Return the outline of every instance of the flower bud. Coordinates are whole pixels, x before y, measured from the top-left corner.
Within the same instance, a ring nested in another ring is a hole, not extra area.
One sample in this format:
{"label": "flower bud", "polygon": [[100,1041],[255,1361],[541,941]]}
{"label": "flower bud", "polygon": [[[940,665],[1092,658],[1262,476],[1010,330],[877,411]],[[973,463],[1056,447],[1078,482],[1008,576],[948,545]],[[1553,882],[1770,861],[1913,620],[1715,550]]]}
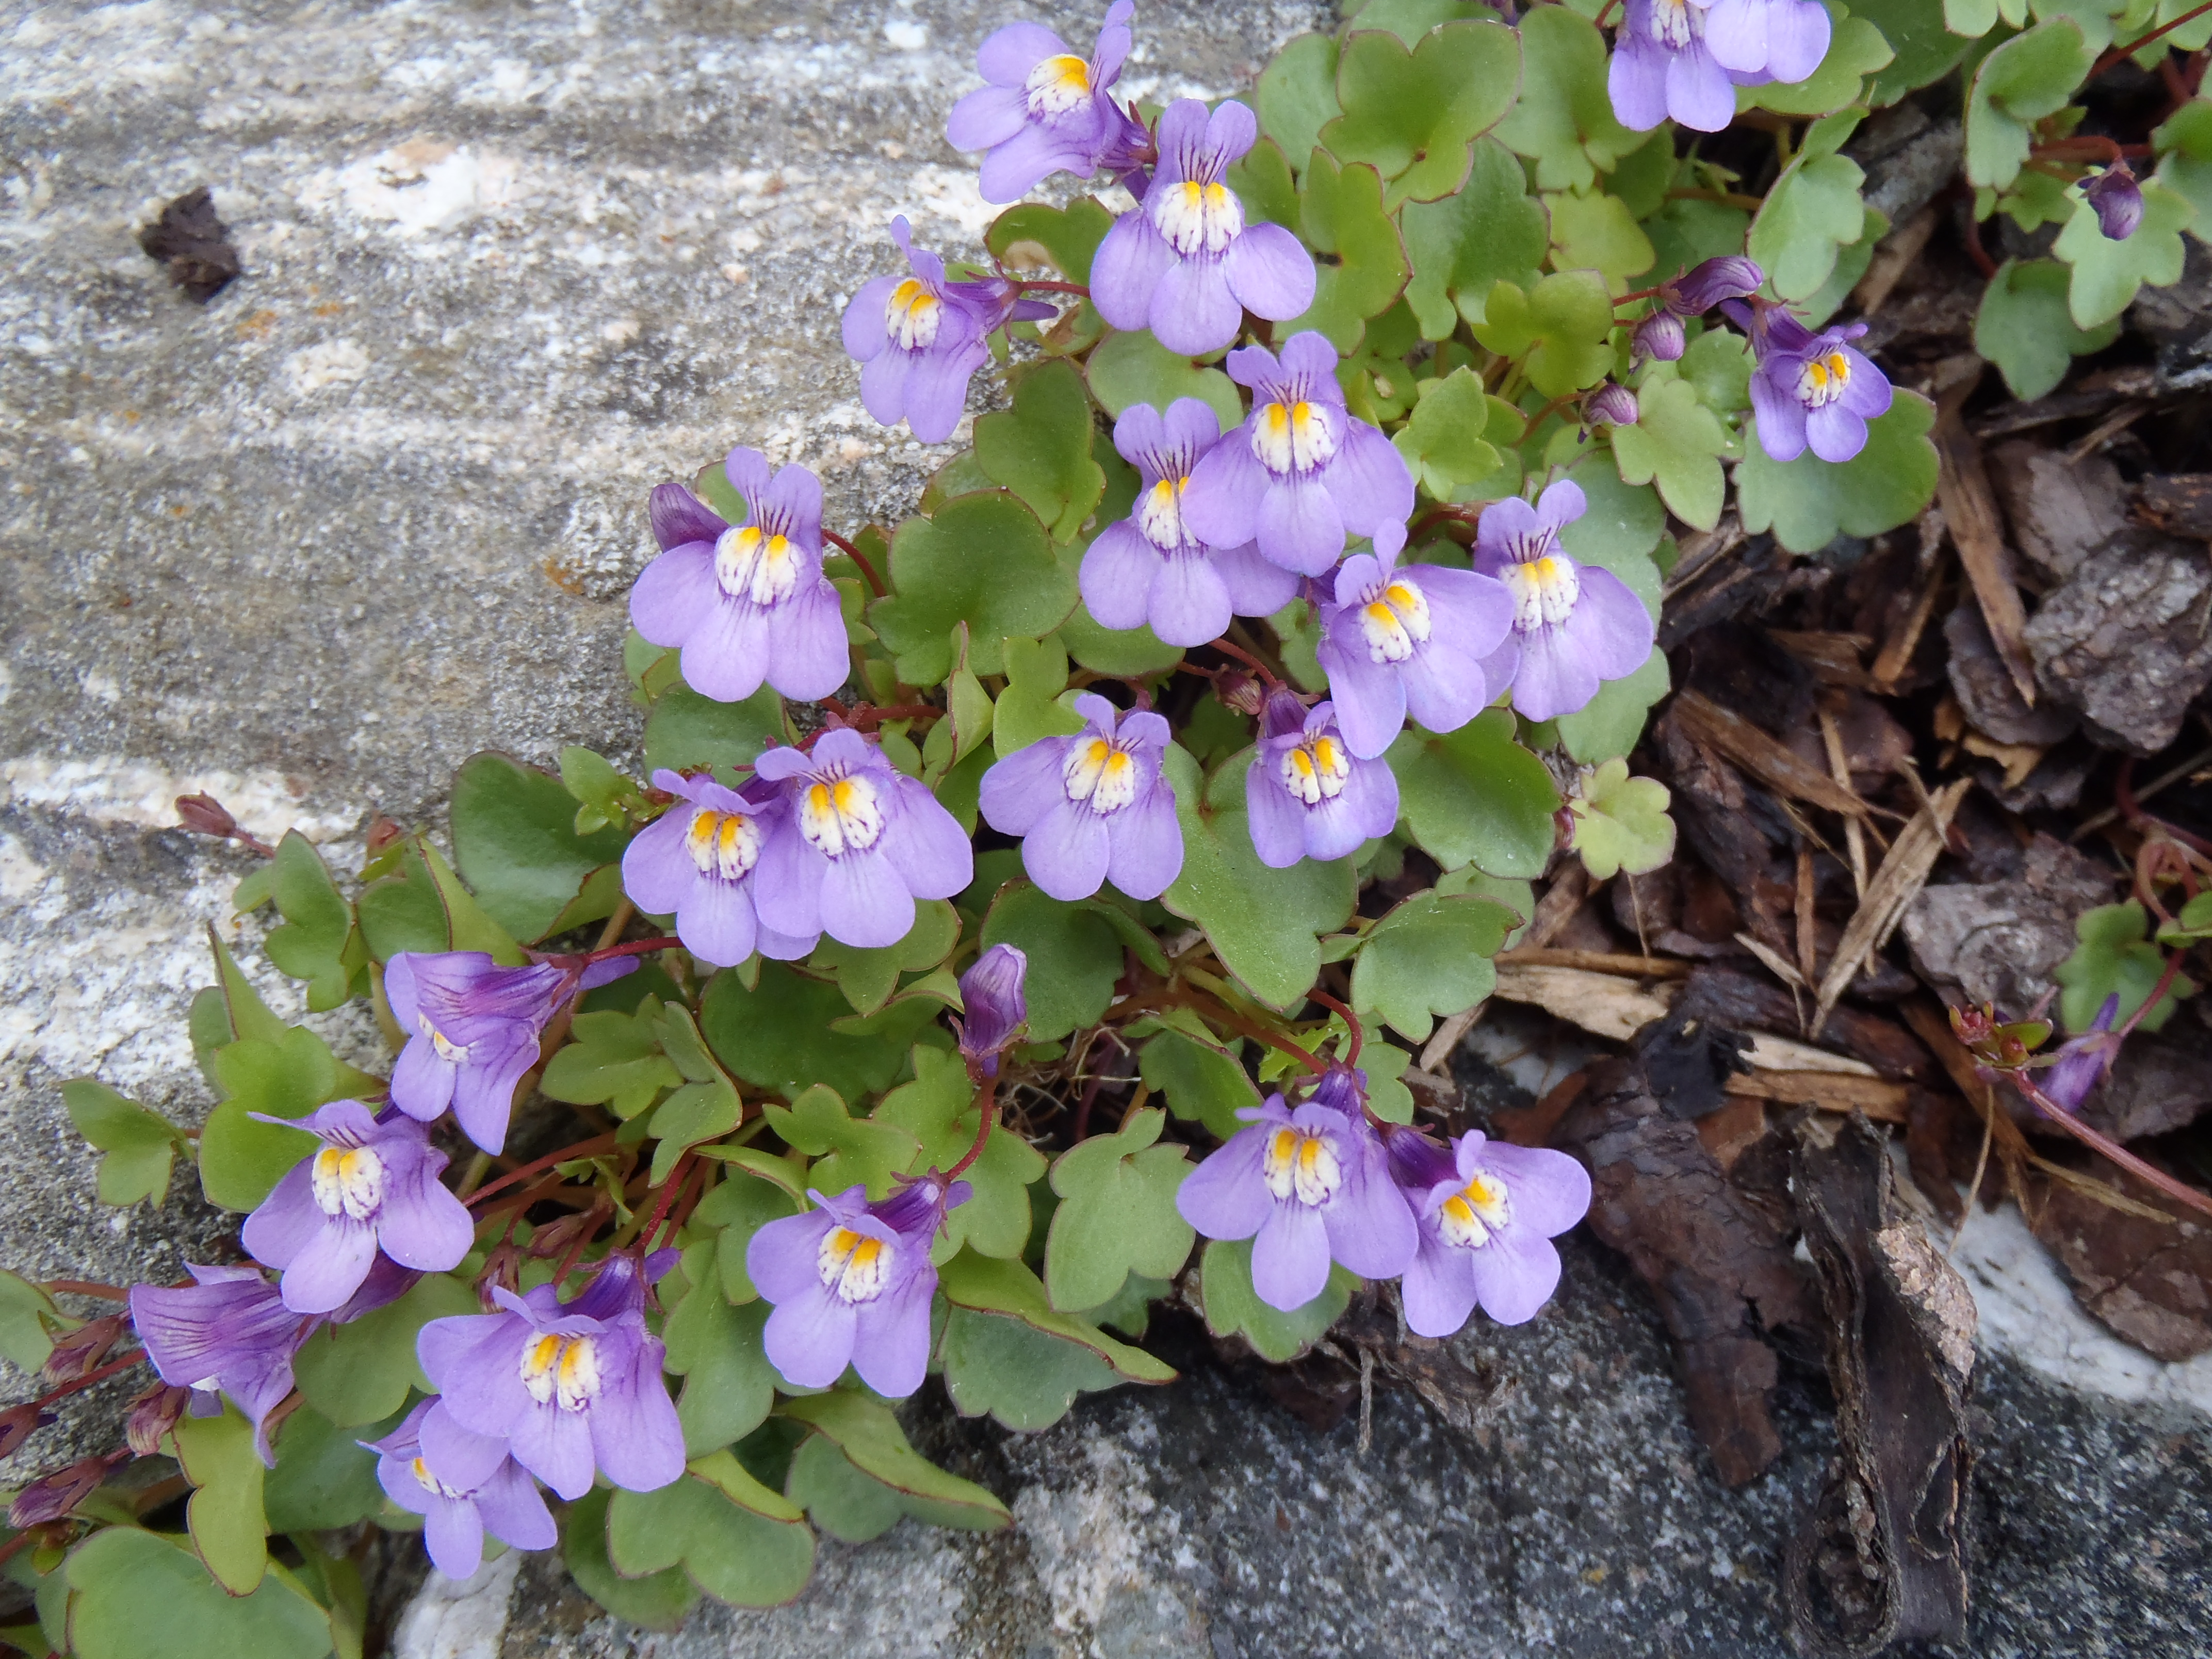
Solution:
{"label": "flower bud", "polygon": [[96,1454],[33,1483],[20,1492],[10,1505],[8,1516],[9,1525],[19,1529],[62,1519],[101,1484],[110,1466],[107,1456]]}
{"label": "flower bud", "polygon": [[965,1015],[960,1029],[959,1047],[975,1080],[997,1076],[1000,1054],[1011,1046],[1027,1018],[1024,989],[1027,964],[1026,954],[1014,946],[1000,943],[983,952],[959,981]]}
{"label": "flower bud", "polygon": [[11,1455],[21,1448],[36,1429],[55,1420],[54,1413],[41,1410],[37,1401],[29,1401],[0,1413],[0,1457]]}
{"label": "flower bud", "polygon": [[1671,362],[1680,360],[1686,349],[1686,339],[1682,320],[1670,310],[1663,308],[1653,312],[1638,325],[1632,337],[1632,351],[1635,358]]}
{"label": "flower bud", "polygon": [[1628,389],[1616,383],[1608,381],[1590,393],[1583,403],[1583,417],[1585,427],[1634,425],[1638,422],[1639,411],[1637,398]]}
{"label": "flower bud", "polygon": [[142,1457],[157,1455],[162,1439],[171,1432],[182,1416],[191,1395],[190,1389],[158,1382],[132,1401],[125,1423],[125,1438],[133,1454]]}
{"label": "flower bud", "polygon": [[2139,225],[2143,213],[2143,198],[2134,173],[2124,161],[2118,161],[2082,182],[2082,196],[2097,215],[2100,230],[2106,239],[2119,242],[2127,240]]}
{"label": "flower bud", "polygon": [[1724,256],[1706,260],[1681,276],[1659,285],[1660,298],[1666,309],[1682,318],[1698,315],[1726,300],[1744,298],[1756,292],[1765,280],[1762,268],[1753,261],[1743,256]]}
{"label": "flower bud", "polygon": [[1308,720],[1309,708],[1307,701],[1286,688],[1278,688],[1267,696],[1262,712],[1261,738],[1265,739],[1286,736],[1303,732]]}
{"label": "flower bud", "polygon": [[499,1312],[501,1305],[493,1293],[496,1288],[519,1295],[522,1250],[511,1241],[503,1241],[491,1251],[476,1282],[480,1304],[486,1313]]}
{"label": "flower bud", "polygon": [[236,833],[238,827],[235,818],[221,803],[205,793],[176,798],[174,804],[183,827],[198,833],[221,839],[228,839]]}
{"label": "flower bud", "polygon": [[363,840],[367,856],[374,858],[406,834],[403,827],[387,816],[379,815],[372,823]]}
{"label": "flower bud", "polygon": [[42,1370],[42,1376],[51,1385],[75,1382],[92,1371],[124,1329],[124,1318],[118,1315],[111,1315],[90,1321],[57,1339]]}
{"label": "flower bud", "polygon": [[1215,696],[1225,706],[1249,718],[1260,714],[1267,696],[1260,680],[1248,670],[1233,666],[1217,672],[1213,683]]}

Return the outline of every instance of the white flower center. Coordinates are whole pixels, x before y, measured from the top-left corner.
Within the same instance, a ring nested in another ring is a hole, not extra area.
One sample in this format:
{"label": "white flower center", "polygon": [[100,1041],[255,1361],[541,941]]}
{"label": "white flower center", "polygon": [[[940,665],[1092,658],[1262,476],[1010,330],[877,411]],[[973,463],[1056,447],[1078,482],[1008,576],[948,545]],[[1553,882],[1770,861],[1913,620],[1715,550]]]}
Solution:
{"label": "white flower center", "polygon": [[422,1488],[434,1495],[451,1500],[461,1500],[467,1497],[467,1493],[447,1484],[430,1473],[423,1458],[419,1455],[411,1461],[410,1467],[412,1474]]}
{"label": "white flower center", "polygon": [[526,1345],[519,1368],[520,1377],[532,1399],[539,1404],[556,1402],[560,1409],[579,1413],[590,1406],[600,1389],[601,1382],[595,1338],[588,1334],[568,1336],[549,1332],[537,1336]]}
{"label": "white flower center", "polygon": [[1703,13],[1686,0],[1654,0],[1649,27],[1652,40],[1673,52],[1686,50],[1694,40],[1703,37]]}
{"label": "white flower center", "polygon": [[1333,404],[1300,400],[1295,403],[1269,402],[1255,410],[1251,423],[1249,442],[1254,455],[1273,473],[1280,476],[1312,471],[1328,465],[1338,450],[1340,413]]}
{"label": "white flower center", "polygon": [[430,1040],[434,1052],[440,1060],[453,1065],[466,1064],[470,1052],[467,1045],[453,1043],[434,1027],[427,1015],[418,1012],[417,1026],[420,1032]]}
{"label": "white flower center", "polygon": [[757,864],[764,838],[757,820],[748,815],[701,808],[696,811],[685,836],[685,847],[698,872],[716,877],[733,883],[746,877]]}
{"label": "white flower center", "polygon": [[884,1292],[896,1251],[894,1246],[880,1239],[840,1226],[825,1234],[817,1253],[817,1272],[823,1285],[844,1303],[854,1304],[870,1302]]}
{"label": "white flower center", "polygon": [[1188,480],[1180,478],[1164,478],[1139,496],[1136,514],[1138,528],[1146,539],[1157,549],[1166,553],[1197,544],[1185,526],[1182,510],[1182,498]]}
{"label": "white flower center", "polygon": [[386,1170],[382,1158],[371,1148],[326,1146],[315,1154],[310,1170],[311,1190],[319,1209],[331,1218],[343,1215],[359,1222],[374,1218],[384,1197]]}
{"label": "white flower center", "polygon": [[1343,1168],[1331,1138],[1284,1125],[1273,1132],[1263,1160],[1263,1175],[1270,1192],[1279,1201],[1293,1200],[1309,1206],[1319,1206],[1329,1201],[1341,1188],[1344,1179]]}
{"label": "white flower center", "polygon": [[1322,732],[1285,751],[1279,764],[1284,787],[1305,807],[1315,807],[1343,793],[1351,773],[1351,757],[1339,738]]}
{"label": "white flower center", "polygon": [[1834,403],[1844,395],[1851,376],[1848,356],[1840,349],[1832,349],[1807,362],[1800,370],[1796,390],[1798,399],[1809,410],[1818,410]]}
{"label": "white flower center", "polygon": [[1064,790],[1069,801],[1089,803],[1093,811],[1104,816],[1125,808],[1133,800],[1138,787],[1138,769],[1133,756],[1112,740],[1093,735],[1072,743],[1063,766]]}
{"label": "white flower center", "polygon": [[866,777],[851,776],[811,783],[801,794],[798,826],[805,839],[824,855],[832,859],[872,848],[884,832],[884,815],[878,786]]}
{"label": "white flower center", "polygon": [[1024,87],[1029,113],[1048,120],[1062,117],[1081,107],[1091,96],[1090,69],[1086,60],[1071,53],[1046,58],[1036,64],[1027,76]]}
{"label": "white flower center", "polygon": [[748,599],[758,605],[770,606],[789,595],[799,580],[802,560],[798,548],[781,533],[766,533],[759,525],[726,530],[718,540],[715,555],[715,574],[723,591],[731,597]]}
{"label": "white flower center", "polygon": [[1564,622],[1573,609],[1579,595],[1579,578],[1572,561],[1561,554],[1533,560],[1506,563],[1498,573],[1515,604],[1514,628],[1523,633]]}
{"label": "white flower center", "polygon": [[1506,1184],[1495,1173],[1485,1172],[1476,1175],[1465,1188],[1445,1200],[1438,1211],[1439,1228],[1443,1241],[1458,1248],[1473,1249],[1484,1245],[1511,1220],[1511,1202]]}
{"label": "white flower center", "polygon": [[1244,223],[1241,204],[1234,193],[1221,183],[1182,182],[1157,187],[1147,193],[1146,206],[1156,230],[1185,259],[1202,253],[1219,257],[1241,232]]}
{"label": "white flower center", "polygon": [[1358,625],[1372,662],[1378,664],[1404,662],[1412,657],[1416,647],[1431,638],[1431,617],[1425,593],[1413,581],[1401,574],[1371,594],[1358,611]]}
{"label": "white flower center", "polygon": [[886,304],[885,328],[891,343],[907,351],[926,350],[934,343],[943,319],[943,302],[919,278],[908,277],[896,287]]}

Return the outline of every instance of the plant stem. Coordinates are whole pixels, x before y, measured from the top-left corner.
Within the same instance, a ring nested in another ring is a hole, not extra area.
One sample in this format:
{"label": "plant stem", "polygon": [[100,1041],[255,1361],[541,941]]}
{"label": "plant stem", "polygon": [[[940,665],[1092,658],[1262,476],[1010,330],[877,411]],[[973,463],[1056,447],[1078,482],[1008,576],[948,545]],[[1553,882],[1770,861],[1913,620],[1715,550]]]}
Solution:
{"label": "plant stem", "polygon": [[122,1371],[145,1361],[147,1356],[144,1348],[138,1348],[106,1364],[74,1381],[62,1385],[40,1396],[34,1403],[39,1408],[88,1389]]}
{"label": "plant stem", "polygon": [[2212,10],[2212,0],[2202,4],[2125,44],[2112,47],[2096,61],[2090,72],[2090,80],[2099,76],[2124,59],[2130,58],[2141,49]]}
{"label": "plant stem", "polygon": [[860,552],[854,543],[833,532],[825,529],[822,532],[825,538],[836,545],[859,567],[872,591],[878,598],[885,595],[888,590],[869,560]]}
{"label": "plant stem", "polygon": [[119,1303],[128,1301],[128,1292],[123,1288],[105,1283],[64,1279],[44,1282],[43,1286],[47,1291],[80,1294]]}
{"label": "plant stem", "polygon": [[1309,997],[1340,1014],[1346,1021],[1349,1033],[1349,1046],[1342,1061],[1347,1066],[1356,1066],[1364,1043],[1364,1031],[1362,1024],[1351,1008],[1331,994],[1316,987],[1308,993]]}
{"label": "plant stem", "polygon": [[948,1182],[959,1176],[977,1161],[997,1121],[996,1077],[984,1079],[980,1093],[979,1103],[981,1115],[978,1132],[969,1148],[945,1176]]}
{"label": "plant stem", "polygon": [[608,1133],[557,1150],[504,1175],[475,1192],[465,1201],[471,1206],[480,1203],[503,1188],[562,1162],[611,1150],[617,1144],[615,1133]]}
{"label": "plant stem", "polygon": [[1059,293],[1090,298],[1090,290],[1087,285],[1057,280],[1028,279],[1015,279],[1019,288],[1025,292],[1030,291]]}
{"label": "plant stem", "polygon": [[2005,1073],[2045,1116],[2112,1162],[2167,1196],[2207,1216],[2212,1216],[2212,1197],[2166,1174],[2078,1119],[2051,1100],[2022,1073],[2013,1072]]}
{"label": "plant stem", "polygon": [[592,963],[623,957],[647,954],[659,951],[680,947],[683,942],[678,938],[660,936],[650,939],[613,945],[597,949],[588,953],[585,959]]}

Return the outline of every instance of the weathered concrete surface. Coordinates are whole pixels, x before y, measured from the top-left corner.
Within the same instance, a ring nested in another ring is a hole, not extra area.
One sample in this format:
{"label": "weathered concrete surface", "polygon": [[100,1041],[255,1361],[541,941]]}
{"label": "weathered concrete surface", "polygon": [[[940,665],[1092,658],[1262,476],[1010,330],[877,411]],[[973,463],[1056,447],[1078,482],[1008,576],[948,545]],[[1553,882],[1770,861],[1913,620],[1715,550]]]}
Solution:
{"label": "weathered concrete surface", "polygon": [[[167,1277],[222,1231],[179,1190],[162,1214],[100,1212],[55,1085],[88,1071],[190,1118],[204,1106],[183,1021],[241,859],[163,829],[175,793],[205,787],[265,835],[300,823],[348,871],[370,814],[434,823],[453,765],[488,744],[543,761],[568,741],[624,756],[637,730],[618,678],[623,588],[645,555],[644,489],[744,441],[823,471],[835,520],[896,514],[935,457],[866,420],[836,338],[837,301],[886,263],[882,223],[905,210],[926,241],[969,248],[989,214],[936,132],[996,11],[938,3],[188,5],[147,3],[0,9],[0,1260],[43,1276]],[[1364,1457],[1349,1425],[1316,1437],[1237,1379],[1199,1373],[1175,1389],[1096,1400],[1043,1437],[939,1423],[952,1459],[1009,1497],[1018,1526],[986,1540],[903,1528],[865,1549],[832,1546],[801,1604],[765,1615],[708,1610],[677,1637],[639,1640],[598,1615],[538,1559],[482,1609],[434,1596],[394,1633],[478,1655],[1186,1655],[1781,1654],[1774,1583],[1779,1548],[1826,1451],[1817,1397],[1789,1394],[1785,1460],[1744,1493],[1722,1492],[1690,1442],[1651,1315],[1594,1249],[1574,1246],[1563,1302],[1528,1330],[1472,1337],[1517,1379],[1485,1443],[1455,1439],[1407,1399],[1383,1396]],[[2206,1623],[2203,1419],[2111,1405],[1991,1361],[1977,1655],[2188,1652]],[[1146,0],[1131,91],[1227,90],[1322,8],[1285,0]],[[204,311],[175,296],[133,238],[162,201],[210,184],[250,273]],[[2132,1369],[2036,1317],[2033,1293],[2006,1328],[2046,1371],[2159,1400],[2194,1399],[2194,1386]],[[1980,1291],[2049,1268],[1996,1242],[1976,1259]],[[1021,7],[1086,40],[1094,7]],[[244,957],[281,1010],[298,999],[258,964],[248,925]],[[59,1462],[67,1429],[35,1441],[32,1462]],[[349,1050],[369,1036],[343,1017],[325,1025]]]}

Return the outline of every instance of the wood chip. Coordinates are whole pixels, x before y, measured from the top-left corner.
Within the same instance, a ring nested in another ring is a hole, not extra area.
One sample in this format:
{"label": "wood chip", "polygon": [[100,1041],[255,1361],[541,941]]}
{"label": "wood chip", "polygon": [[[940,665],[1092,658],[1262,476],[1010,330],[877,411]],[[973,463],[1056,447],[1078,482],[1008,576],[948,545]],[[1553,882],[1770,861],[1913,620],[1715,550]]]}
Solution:
{"label": "wood chip", "polygon": [[[1681,987],[1671,981],[1644,984],[1614,975],[1569,967],[1526,965],[1501,960],[1494,996],[1504,1000],[1534,1006],[1600,1037],[1625,1042],[1648,1024],[1664,1016]],[[1860,1060],[1815,1048],[1812,1044],[1760,1033],[1749,1033],[1746,1060],[1759,1069],[1788,1072],[1817,1072],[1874,1078],[1875,1069]]]}
{"label": "wood chip", "polygon": [[1820,984],[1810,1034],[1817,1037],[1829,1013],[1865,960],[1884,945],[1910,903],[1922,889],[1944,846],[1951,820],[1972,781],[1962,779],[1945,786],[1926,799],[1921,811],[1899,832],[1843,935]]}
{"label": "wood chip", "polygon": [[[1578,957],[1605,953],[1547,951],[1542,948],[1568,926],[1592,887],[1586,869],[1578,860],[1564,864],[1535,906],[1522,945],[1514,951],[1502,953],[1500,960],[1532,956]],[[1488,999],[1445,1018],[1424,1047],[1417,1062],[1421,1070],[1440,1074],[1448,1070],[1448,1058],[1480,1020]],[[1652,970],[1654,976],[1673,965],[1661,963]],[[1564,965],[1593,965],[1570,962]],[[1686,963],[1678,971],[1687,973]]]}
{"label": "wood chip", "polygon": [[1869,635],[1849,633],[1767,629],[1770,637],[1811,670],[1820,683],[1868,690],[1873,682],[1863,664],[1864,654],[1875,643]]}
{"label": "wood chip", "polygon": [[1880,240],[1863,276],[1852,291],[1850,301],[1861,317],[1870,318],[1877,313],[1907,270],[1919,259],[1940,221],[1940,210],[1932,203]]}
{"label": "wood chip", "polygon": [[1684,960],[1593,951],[1522,946],[1501,951],[1495,959],[1500,964],[1574,968],[1632,978],[1675,979],[1686,977],[1693,964]]}
{"label": "wood chip", "polygon": [[1893,694],[1909,665],[1935,610],[1945,581],[1945,564],[1930,552],[1942,538],[1946,529],[1940,507],[1929,507],[1918,521],[1924,571],[1914,603],[1884,643],[1869,672],[1875,690],[1885,695]]}
{"label": "wood chip", "polygon": [[1729,1093],[1792,1105],[1808,1105],[1838,1113],[1862,1112],[1870,1119],[1902,1124],[1908,1120],[1909,1085],[1883,1079],[1826,1071],[1760,1070],[1731,1076],[1723,1085]]}
{"label": "wood chip", "polygon": [[[1833,714],[1824,707],[1816,711],[1832,779],[1841,787],[1851,787],[1848,759],[1838,725]],[[1845,818],[1846,847],[1856,893],[1863,900],[1869,877],[1863,827],[1856,818]]]}
{"label": "wood chip", "polygon": [[1694,580],[1704,569],[1744,542],[1746,538],[1738,515],[1731,511],[1711,531],[1693,532],[1681,541],[1676,563],[1662,580],[1662,598],[1672,596]]}
{"label": "wood chip", "polygon": [[1871,809],[1849,788],[1842,787],[1752,722],[1691,690],[1677,695],[1672,711],[1692,737],[1725,757],[1771,788],[1814,806],[1855,817],[1868,817]]}
{"label": "wood chip", "polygon": [[1934,434],[1941,463],[1937,496],[1953,542],[1975,593],[1996,651],[2025,702],[2033,708],[2039,693],[2022,636],[2027,619],[2018,588],[2013,553],[2007,542],[1978,443],[1966,429],[1951,408],[1937,422]]}

